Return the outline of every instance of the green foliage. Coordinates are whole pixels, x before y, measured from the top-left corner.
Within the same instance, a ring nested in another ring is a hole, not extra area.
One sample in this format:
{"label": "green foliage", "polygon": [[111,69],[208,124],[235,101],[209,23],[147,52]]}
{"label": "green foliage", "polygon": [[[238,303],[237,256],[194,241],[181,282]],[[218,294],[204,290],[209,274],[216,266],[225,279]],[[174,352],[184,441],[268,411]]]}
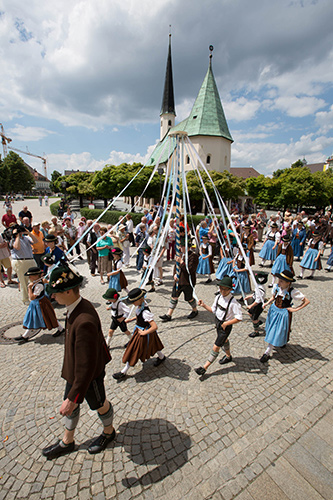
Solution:
{"label": "green foliage", "polygon": [[13,192],[17,193],[22,191],[23,192],[31,191],[31,190],[35,184],[35,180],[33,176],[30,172],[28,168],[21,157],[17,153],[10,151],[3,161],[0,167],[0,175],[2,190],[5,190],[7,192]]}
{"label": "green foliage", "polygon": [[61,177],[61,173],[55,170],[55,171],[52,172],[51,177],[50,188],[52,192],[60,191],[59,190],[56,181]]}
{"label": "green foliage", "polygon": [[51,214],[54,216],[58,216],[59,201],[56,201],[58,202],[53,203],[49,206]]}
{"label": "green foliage", "polygon": [[[233,175],[227,171],[221,172],[211,171],[210,175],[214,184],[224,200],[236,200],[241,196],[245,195],[246,184],[244,180]],[[191,171],[186,174],[186,179],[190,200],[201,200],[204,195],[200,180],[196,172]],[[216,197],[214,192],[214,188],[208,176],[205,172],[201,172],[201,176],[209,196],[212,200],[216,204]],[[181,188],[182,190],[182,183]]]}
{"label": "green foliage", "polygon": [[[113,211],[107,211],[100,220],[106,224],[110,224],[115,225],[119,221],[119,217],[127,214],[129,212]],[[92,210],[88,208],[82,208],[80,211],[82,216],[83,216],[87,219],[95,220],[100,216],[103,211],[102,209],[94,209]],[[142,213],[131,213],[132,218],[134,226],[140,222],[143,215]]]}

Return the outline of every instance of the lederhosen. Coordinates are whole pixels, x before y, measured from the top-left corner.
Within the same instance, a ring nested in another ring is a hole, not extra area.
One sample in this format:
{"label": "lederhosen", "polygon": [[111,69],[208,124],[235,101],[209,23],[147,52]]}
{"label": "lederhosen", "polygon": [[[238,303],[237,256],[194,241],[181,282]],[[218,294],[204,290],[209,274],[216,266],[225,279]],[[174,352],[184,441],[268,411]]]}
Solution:
{"label": "lederhosen", "polygon": [[232,296],[228,303],[226,308],[222,307],[219,303],[219,299],[221,296],[221,294],[219,294],[217,300],[217,302],[216,306],[218,309],[223,311],[224,313],[222,320],[219,320],[215,314],[215,325],[217,332],[217,336],[215,341],[215,345],[219,347],[222,347],[226,342],[230,334],[232,329],[232,325],[228,325],[224,330],[222,327],[223,322],[224,322],[228,312],[230,304],[233,299],[233,297]]}
{"label": "lederhosen", "polygon": [[118,303],[116,307],[116,309],[113,309],[111,304],[111,309],[112,311],[116,311],[116,315],[112,315],[112,319],[110,329],[115,331],[118,326],[120,328],[122,332],[126,332],[128,329],[127,325],[124,320],[121,322],[118,321],[118,318],[120,318],[124,316],[121,314],[119,314],[119,307],[120,303],[118,300]]}
{"label": "lederhosen", "polygon": [[[291,293],[293,289],[293,287],[291,287],[288,292],[288,297],[284,297],[284,298],[280,295],[276,296],[274,302],[275,306],[281,309],[286,308],[288,308],[292,306],[292,300]],[[292,313],[288,311],[289,317],[289,323],[288,336],[287,341],[289,341],[291,327],[292,317]]]}

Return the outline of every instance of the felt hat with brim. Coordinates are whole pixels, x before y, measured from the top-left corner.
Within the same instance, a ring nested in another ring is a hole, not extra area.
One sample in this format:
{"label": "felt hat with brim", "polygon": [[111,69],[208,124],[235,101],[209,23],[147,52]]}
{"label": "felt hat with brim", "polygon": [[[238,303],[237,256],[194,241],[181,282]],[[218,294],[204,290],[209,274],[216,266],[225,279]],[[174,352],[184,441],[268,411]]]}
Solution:
{"label": "felt hat with brim", "polygon": [[291,240],[291,236],[289,235],[286,235],[282,236],[282,241],[285,242],[290,242]]}
{"label": "felt hat with brim", "polygon": [[47,265],[51,265],[55,264],[55,256],[48,253],[41,257],[41,261],[45,264]]}
{"label": "felt hat with brim", "polygon": [[250,223],[246,223],[244,226],[244,229],[250,229],[252,227]]}
{"label": "felt hat with brim", "polygon": [[151,247],[147,246],[145,247],[143,247],[142,250],[143,252],[148,254],[150,255],[152,250]]}
{"label": "felt hat with brim", "polygon": [[126,229],[126,226],[123,224],[122,223],[119,227],[119,231],[120,230]]}
{"label": "felt hat with brim", "polygon": [[233,288],[232,278],[228,276],[226,276],[221,279],[222,280],[217,280],[217,285],[220,287],[231,288],[229,289]]}
{"label": "felt hat with brim", "polygon": [[135,288],[129,292],[127,298],[128,302],[130,302],[132,303],[142,298],[147,294],[146,290],[138,288]]}
{"label": "felt hat with brim", "polygon": [[112,254],[117,255],[122,255],[123,252],[119,247],[115,247],[111,249]]}
{"label": "felt hat with brim", "polygon": [[46,288],[48,294],[50,295],[54,293],[61,293],[69,290],[74,288],[78,286],[83,282],[83,278],[72,264],[67,263],[65,264],[61,264],[54,268],[51,273],[49,278],[49,282]]}
{"label": "felt hat with brim", "polygon": [[272,223],[271,226],[271,228],[278,228],[278,225],[276,223]]}
{"label": "felt hat with brim", "polygon": [[321,235],[320,231],[316,230],[313,231],[313,236],[316,236],[314,237],[319,236]]}
{"label": "felt hat with brim", "polygon": [[119,297],[119,294],[116,289],[112,288],[109,288],[102,296],[105,300],[116,299]]}
{"label": "felt hat with brim", "polygon": [[268,273],[266,272],[264,272],[260,271],[262,272],[255,272],[254,275],[257,282],[257,283],[262,284],[263,284],[267,283],[268,277]]}
{"label": "felt hat with brim", "polygon": [[53,234],[47,234],[44,239],[45,242],[55,242],[57,241],[57,237]]}
{"label": "felt hat with brim", "polygon": [[277,273],[275,276],[279,279],[283,280],[287,282],[294,282],[296,281],[293,276],[292,272],[286,269],[287,270],[282,271],[281,273]]}
{"label": "felt hat with brim", "polygon": [[41,269],[39,267],[33,266],[35,267],[31,267],[23,274],[26,276],[38,275],[42,273]]}

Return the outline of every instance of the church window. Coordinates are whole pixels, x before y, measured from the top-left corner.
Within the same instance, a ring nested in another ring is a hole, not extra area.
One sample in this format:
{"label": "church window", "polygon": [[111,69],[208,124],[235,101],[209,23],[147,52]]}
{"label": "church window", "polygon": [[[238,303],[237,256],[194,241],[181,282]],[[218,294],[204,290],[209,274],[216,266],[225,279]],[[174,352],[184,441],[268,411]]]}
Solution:
{"label": "church window", "polygon": [[197,117],[197,115],[195,115],[194,114],[193,119],[196,119]]}
{"label": "church window", "polygon": [[227,155],[225,155],[224,164],[226,167],[227,165]]}
{"label": "church window", "polygon": [[168,126],[170,126],[171,128],[172,124],[171,120],[168,120]]}
{"label": "church window", "polygon": [[189,155],[186,155],[186,164],[190,164],[190,159]]}
{"label": "church window", "polygon": [[209,164],[211,163],[211,155],[207,155],[206,163]]}

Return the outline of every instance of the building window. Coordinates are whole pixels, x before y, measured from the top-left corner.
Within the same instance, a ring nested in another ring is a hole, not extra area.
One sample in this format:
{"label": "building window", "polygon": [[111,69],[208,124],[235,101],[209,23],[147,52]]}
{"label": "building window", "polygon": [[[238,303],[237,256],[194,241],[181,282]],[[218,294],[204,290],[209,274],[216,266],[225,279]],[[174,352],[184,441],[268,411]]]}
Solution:
{"label": "building window", "polygon": [[211,163],[211,155],[207,155],[206,163],[209,164]]}
{"label": "building window", "polygon": [[170,126],[171,128],[172,124],[171,120],[170,119],[168,122],[168,126]]}
{"label": "building window", "polygon": [[190,164],[190,159],[189,155],[186,155],[186,164]]}
{"label": "building window", "polygon": [[227,155],[225,155],[224,164],[226,167],[227,165]]}
{"label": "building window", "polygon": [[161,122],[161,128],[163,124],[163,123],[162,119]]}
{"label": "building window", "polygon": [[197,117],[197,115],[195,115],[194,114],[193,119],[196,119]]}

